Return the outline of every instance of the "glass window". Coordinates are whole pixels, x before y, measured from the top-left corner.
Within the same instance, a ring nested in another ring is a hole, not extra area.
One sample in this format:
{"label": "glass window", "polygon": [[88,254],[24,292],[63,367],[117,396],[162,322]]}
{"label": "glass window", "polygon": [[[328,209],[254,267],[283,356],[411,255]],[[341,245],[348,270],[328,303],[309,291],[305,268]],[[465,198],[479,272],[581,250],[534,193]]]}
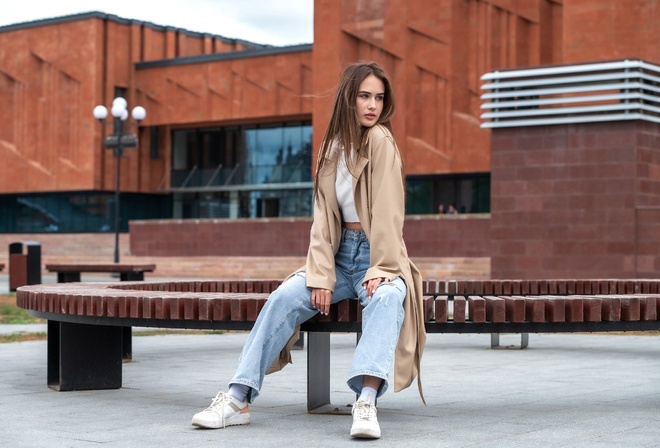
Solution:
{"label": "glass window", "polygon": [[[0,206],[4,212],[0,216],[0,233],[32,233],[55,232],[65,233],[88,232],[102,232],[114,230],[114,192],[75,192],[14,195],[0,197]],[[132,219],[155,219],[170,218],[172,209],[169,196],[156,194],[121,193],[120,231],[124,232],[128,231],[128,221]]]}
{"label": "glass window", "polygon": [[255,171],[254,172],[255,165],[254,154],[257,154],[258,150],[258,130],[254,127],[246,127],[244,131],[245,139],[245,150],[242,158],[245,162],[242,170],[244,173],[243,179],[245,184],[253,184],[257,183]]}
{"label": "glass window", "polygon": [[[312,122],[293,122],[178,130],[173,133],[173,155],[171,185],[176,188],[191,188],[190,193],[177,193],[174,199],[174,218],[220,217],[311,216],[312,177],[311,172],[312,150]],[[289,189],[275,186],[284,183],[309,183],[305,188]],[[235,186],[248,187],[236,192]],[[233,187],[227,191],[222,191],[222,187]],[[267,188],[259,187],[268,184]]]}
{"label": "glass window", "polygon": [[451,206],[459,213],[490,213],[490,173],[476,173],[475,174],[418,176],[409,176],[406,181],[407,187],[407,196],[406,213],[411,214],[424,214],[447,213]]}
{"label": "glass window", "polygon": [[312,127],[310,122],[292,122],[286,123],[253,125],[174,131],[173,140],[172,187],[189,187],[235,185],[251,185],[298,182],[311,182],[312,134]]}

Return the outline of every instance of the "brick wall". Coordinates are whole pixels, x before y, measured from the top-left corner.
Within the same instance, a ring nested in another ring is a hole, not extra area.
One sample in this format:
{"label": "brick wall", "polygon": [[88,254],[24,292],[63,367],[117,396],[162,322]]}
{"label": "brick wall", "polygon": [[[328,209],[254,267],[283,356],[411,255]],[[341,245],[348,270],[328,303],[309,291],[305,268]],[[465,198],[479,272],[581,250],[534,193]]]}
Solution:
{"label": "brick wall", "polygon": [[658,211],[642,211],[638,207],[659,205],[660,189],[658,179],[660,156],[659,144],[660,126],[643,122],[621,122],[497,129],[492,131],[491,275],[495,278],[564,278],[657,276],[657,261],[650,252],[637,259],[642,243],[653,240],[660,229],[651,217]]}
{"label": "brick wall", "polygon": [[304,256],[309,242],[310,219],[229,219],[223,220],[201,219],[199,220],[155,220],[130,222],[131,246],[131,253],[138,256]]}
{"label": "brick wall", "polygon": [[[160,278],[282,278],[304,264],[311,223],[310,219],[265,219],[253,220],[132,221],[130,234],[120,234],[120,261],[132,263],[147,262],[156,264],[156,271],[146,277]],[[488,215],[460,215],[448,216],[409,217],[404,231],[411,257],[425,278],[466,279],[490,279],[489,232],[490,219]],[[42,265],[53,262],[113,262],[114,233],[100,234],[0,234],[0,263],[8,264],[8,244],[19,241],[35,241],[41,243]],[[83,274],[83,279],[97,276]],[[0,277],[8,272],[7,266]]]}
{"label": "brick wall", "polygon": [[636,231],[637,241],[635,247],[635,269],[639,278],[658,278],[660,271],[660,231],[659,227],[660,219],[660,207],[653,208],[638,208],[636,218],[637,226]]}
{"label": "brick wall", "polygon": [[[311,218],[289,219],[203,220],[171,220],[131,221],[130,226],[131,255],[139,256],[305,256],[308,247]],[[489,234],[490,220],[488,215],[439,216],[412,217],[406,220],[404,236],[411,257],[487,257],[489,253]]]}

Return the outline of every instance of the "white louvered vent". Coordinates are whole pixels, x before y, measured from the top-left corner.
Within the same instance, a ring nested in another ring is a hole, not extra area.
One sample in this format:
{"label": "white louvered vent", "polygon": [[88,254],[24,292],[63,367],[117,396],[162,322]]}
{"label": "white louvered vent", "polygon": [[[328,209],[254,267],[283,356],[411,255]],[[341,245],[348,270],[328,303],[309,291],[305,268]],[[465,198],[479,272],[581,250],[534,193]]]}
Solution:
{"label": "white louvered vent", "polygon": [[495,71],[484,75],[480,78],[487,83],[480,87],[485,92],[481,96],[483,103],[481,108],[487,111],[480,116],[484,121],[481,128],[493,128],[631,120],[644,120],[660,123],[660,67],[640,60],[620,60],[608,62],[548,67],[521,70]]}

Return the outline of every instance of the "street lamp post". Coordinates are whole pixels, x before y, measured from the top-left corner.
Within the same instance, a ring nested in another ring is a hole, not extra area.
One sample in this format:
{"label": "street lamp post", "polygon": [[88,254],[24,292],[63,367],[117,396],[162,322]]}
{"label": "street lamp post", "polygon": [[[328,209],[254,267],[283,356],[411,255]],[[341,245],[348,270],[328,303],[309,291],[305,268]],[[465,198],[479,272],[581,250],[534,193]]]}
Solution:
{"label": "street lamp post", "polygon": [[[118,97],[113,100],[111,110],[114,126],[113,133],[104,139],[104,145],[106,149],[112,149],[116,160],[116,182],[115,199],[114,222],[115,237],[114,260],[115,264],[119,262],[119,241],[120,219],[120,175],[121,177],[120,162],[124,148],[137,147],[138,143],[137,135],[123,134],[123,122],[128,119],[127,102],[123,97]],[[108,110],[104,105],[99,105],[94,108],[93,113],[94,117],[102,124],[108,115]],[[146,117],[146,110],[141,106],[137,106],[132,109],[131,114],[134,120],[138,123]]]}

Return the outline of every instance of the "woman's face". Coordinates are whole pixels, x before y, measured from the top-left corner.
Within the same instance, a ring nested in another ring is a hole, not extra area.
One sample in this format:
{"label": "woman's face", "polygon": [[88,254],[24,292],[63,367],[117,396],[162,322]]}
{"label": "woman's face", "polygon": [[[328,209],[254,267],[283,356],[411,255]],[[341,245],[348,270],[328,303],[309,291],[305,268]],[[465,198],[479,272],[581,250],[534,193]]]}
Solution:
{"label": "woman's face", "polygon": [[385,92],[384,84],[380,79],[373,75],[368,75],[361,83],[359,87],[356,102],[356,110],[359,123],[364,127],[371,127],[376,124],[383,110],[383,103]]}

